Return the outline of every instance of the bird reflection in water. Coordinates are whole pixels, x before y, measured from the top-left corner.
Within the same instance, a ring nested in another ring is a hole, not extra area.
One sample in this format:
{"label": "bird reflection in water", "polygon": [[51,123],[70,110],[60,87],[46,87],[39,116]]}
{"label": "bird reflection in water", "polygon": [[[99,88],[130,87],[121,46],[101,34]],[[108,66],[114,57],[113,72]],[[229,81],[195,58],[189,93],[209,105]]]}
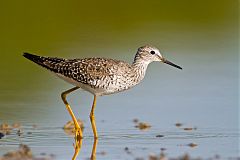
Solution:
{"label": "bird reflection in water", "polygon": [[[72,160],[76,160],[77,157],[81,149],[82,145],[82,141],[83,139],[79,136],[75,136],[75,141],[74,150],[75,150],[74,154],[72,158]],[[94,139],[94,143],[93,143],[91,155],[90,160],[96,160],[96,151],[97,147],[98,139]]]}

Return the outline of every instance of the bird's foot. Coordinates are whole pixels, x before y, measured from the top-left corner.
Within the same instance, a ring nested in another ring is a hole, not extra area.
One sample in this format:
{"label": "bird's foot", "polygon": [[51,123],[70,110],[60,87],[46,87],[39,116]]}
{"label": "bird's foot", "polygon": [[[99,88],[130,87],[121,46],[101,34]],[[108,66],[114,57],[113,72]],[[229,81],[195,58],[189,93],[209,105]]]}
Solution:
{"label": "bird's foot", "polygon": [[83,130],[79,127],[75,127],[75,139],[77,139],[78,140],[83,138],[82,131]]}
{"label": "bird's foot", "polygon": [[83,138],[82,131],[80,127],[76,127],[75,130],[75,148],[80,148],[81,142],[81,141]]}

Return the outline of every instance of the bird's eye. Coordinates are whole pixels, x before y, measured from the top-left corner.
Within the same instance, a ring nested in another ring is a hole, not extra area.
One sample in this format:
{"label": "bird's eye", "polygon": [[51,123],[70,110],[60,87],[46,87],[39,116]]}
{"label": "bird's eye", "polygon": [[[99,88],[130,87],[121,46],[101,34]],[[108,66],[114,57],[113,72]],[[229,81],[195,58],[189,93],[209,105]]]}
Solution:
{"label": "bird's eye", "polygon": [[155,54],[155,51],[150,51],[151,54]]}

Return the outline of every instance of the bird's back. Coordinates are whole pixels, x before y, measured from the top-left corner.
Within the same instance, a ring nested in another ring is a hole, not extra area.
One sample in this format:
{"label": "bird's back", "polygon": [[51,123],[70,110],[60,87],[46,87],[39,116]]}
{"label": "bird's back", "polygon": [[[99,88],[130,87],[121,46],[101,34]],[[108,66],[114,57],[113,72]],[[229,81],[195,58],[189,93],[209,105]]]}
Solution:
{"label": "bird's back", "polygon": [[95,58],[73,59],[67,59],[59,58],[45,57],[34,55],[28,53],[24,53],[24,57],[25,57],[47,69],[53,72],[58,76],[63,79],[72,84],[80,87],[96,95],[104,95],[113,93],[125,90],[131,87],[134,82],[134,79],[131,79],[131,65],[125,62],[117,60],[102,58]]}

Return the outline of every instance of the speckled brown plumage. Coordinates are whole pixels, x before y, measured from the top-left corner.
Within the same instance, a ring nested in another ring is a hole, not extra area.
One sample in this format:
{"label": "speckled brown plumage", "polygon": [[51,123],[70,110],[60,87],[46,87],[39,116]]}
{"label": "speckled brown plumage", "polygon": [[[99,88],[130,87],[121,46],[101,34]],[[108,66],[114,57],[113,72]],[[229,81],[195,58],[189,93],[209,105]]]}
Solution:
{"label": "speckled brown plumage", "polygon": [[72,84],[80,87],[96,95],[104,95],[122,91],[128,89],[137,84],[143,79],[148,65],[150,63],[153,61],[161,61],[162,56],[157,48],[149,46],[144,46],[139,48],[135,56],[134,61],[131,65],[123,61],[103,58],[95,58],[73,59],[54,58],[48,57],[44,57],[31,54],[27,53],[24,53],[24,57],[25,57],[49,70],[53,72],[58,76],[63,79]]}

